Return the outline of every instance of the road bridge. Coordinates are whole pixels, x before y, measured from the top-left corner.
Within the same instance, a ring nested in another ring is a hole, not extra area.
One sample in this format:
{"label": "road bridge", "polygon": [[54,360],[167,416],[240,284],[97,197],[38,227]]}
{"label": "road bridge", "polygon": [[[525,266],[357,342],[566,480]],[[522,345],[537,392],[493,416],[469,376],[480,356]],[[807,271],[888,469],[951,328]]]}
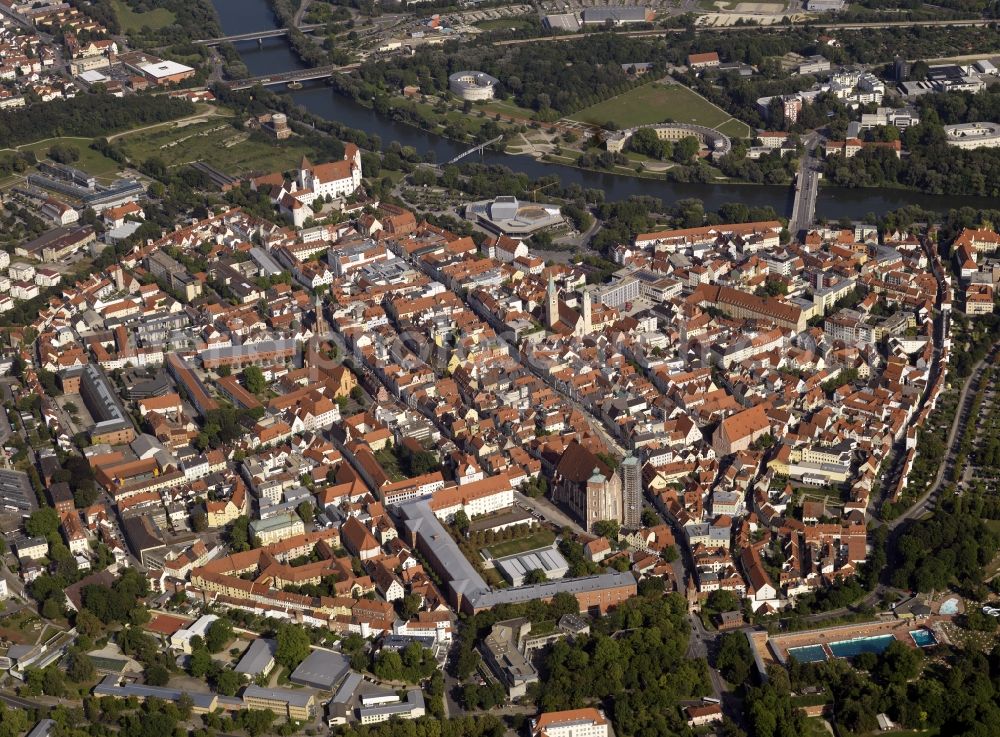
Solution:
{"label": "road bridge", "polygon": [[258,85],[268,86],[328,78],[340,72],[352,71],[357,68],[358,64],[345,65],[347,66],[330,65],[301,70],[264,75],[237,80],[233,80],[226,83],[232,90],[242,90],[251,88]]}
{"label": "road bridge", "polygon": [[[289,32],[287,28],[276,28],[272,29],[240,34],[231,35],[215,38],[199,39],[192,42],[195,44],[205,46],[214,46],[226,43],[234,43],[244,41],[251,41],[255,40],[260,42],[266,39],[286,36]],[[324,24],[305,24],[298,26],[298,30],[304,33],[308,33],[324,26]]]}
{"label": "road bridge", "polygon": [[814,133],[805,142],[806,150],[802,157],[795,185],[795,195],[791,217],[787,228],[794,239],[803,231],[808,230],[814,221],[818,192],[818,188],[820,173],[820,165],[813,148],[816,144],[816,137]]}

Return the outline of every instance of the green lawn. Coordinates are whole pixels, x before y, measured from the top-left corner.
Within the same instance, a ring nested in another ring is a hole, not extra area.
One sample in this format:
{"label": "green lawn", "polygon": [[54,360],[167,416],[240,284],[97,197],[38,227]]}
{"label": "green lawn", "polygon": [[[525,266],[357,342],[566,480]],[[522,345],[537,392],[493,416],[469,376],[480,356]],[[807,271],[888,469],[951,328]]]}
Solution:
{"label": "green lawn", "polygon": [[163,28],[175,22],[176,16],[169,10],[165,8],[158,8],[142,13],[138,13],[133,10],[122,0],[113,0],[115,14],[124,32],[126,33],[140,31],[145,25],[154,30]]}
{"label": "green lawn", "polygon": [[751,134],[750,126],[743,122],[734,118],[716,127],[716,130],[732,138],[749,138]]}
{"label": "green lawn", "polygon": [[486,547],[494,558],[500,558],[528,551],[551,546],[555,539],[555,534],[547,528],[542,527],[527,537],[501,542]]}
{"label": "green lawn", "polygon": [[571,116],[573,120],[600,125],[610,121],[620,128],[626,128],[663,122],[668,119],[683,123],[691,123],[711,127],[720,126],[732,117],[688,88],[678,84],[651,83],[633,89],[623,94],[584,109]]}
{"label": "green lawn", "polygon": [[49,148],[57,144],[73,147],[79,152],[80,157],[78,161],[72,163],[73,166],[97,177],[103,178],[112,177],[119,169],[117,162],[90,148],[92,139],[75,137],[62,137],[43,140],[23,145],[18,149],[33,151],[39,160],[46,159]]}
{"label": "green lawn", "polygon": [[490,114],[494,114],[498,113],[506,115],[528,119],[531,119],[535,111],[530,109],[521,107],[510,101],[504,100],[493,100],[487,103],[474,105],[475,110],[481,109],[486,111]]}

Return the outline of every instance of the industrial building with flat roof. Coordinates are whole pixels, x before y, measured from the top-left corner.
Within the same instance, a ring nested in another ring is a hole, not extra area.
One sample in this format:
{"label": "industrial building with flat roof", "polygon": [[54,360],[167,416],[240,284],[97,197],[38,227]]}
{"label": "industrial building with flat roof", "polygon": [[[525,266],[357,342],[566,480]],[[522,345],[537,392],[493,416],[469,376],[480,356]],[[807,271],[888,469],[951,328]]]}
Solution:
{"label": "industrial building with flat roof", "polygon": [[531,572],[538,570],[543,572],[547,580],[552,580],[564,577],[570,568],[565,558],[553,547],[528,552],[508,557],[495,561],[495,565],[512,586],[522,586]]}
{"label": "industrial building with flat roof", "polygon": [[582,22],[586,25],[601,24],[620,25],[640,23],[651,23],[655,17],[654,11],[648,8],[636,6],[628,6],[626,7],[602,7],[584,8],[582,15]]}
{"label": "industrial building with flat roof", "polygon": [[325,650],[314,649],[299,665],[292,673],[288,679],[293,683],[320,690],[331,691],[343,679],[350,669],[350,662],[346,657],[338,653]]}

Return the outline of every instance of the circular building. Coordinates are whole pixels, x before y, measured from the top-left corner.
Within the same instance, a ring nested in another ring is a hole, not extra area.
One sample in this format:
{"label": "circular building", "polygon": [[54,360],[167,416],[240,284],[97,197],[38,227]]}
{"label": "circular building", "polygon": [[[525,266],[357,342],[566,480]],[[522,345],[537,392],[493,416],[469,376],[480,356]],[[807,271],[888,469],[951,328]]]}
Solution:
{"label": "circular building", "polygon": [[946,140],[948,144],[964,149],[989,148],[1000,147],[1000,124],[989,122],[974,122],[970,123],[944,126]]}
{"label": "circular building", "polygon": [[449,76],[449,83],[450,91],[456,96],[463,100],[478,101],[493,99],[495,94],[495,88],[499,84],[499,80],[483,72],[475,71],[460,71]]}
{"label": "circular building", "polygon": [[614,152],[621,152],[634,133],[641,128],[648,128],[653,130],[659,139],[675,142],[687,137],[694,137],[701,146],[705,146],[713,158],[719,158],[730,152],[732,145],[729,137],[713,129],[693,124],[675,123],[664,123],[640,126],[608,134],[605,142],[607,150]]}

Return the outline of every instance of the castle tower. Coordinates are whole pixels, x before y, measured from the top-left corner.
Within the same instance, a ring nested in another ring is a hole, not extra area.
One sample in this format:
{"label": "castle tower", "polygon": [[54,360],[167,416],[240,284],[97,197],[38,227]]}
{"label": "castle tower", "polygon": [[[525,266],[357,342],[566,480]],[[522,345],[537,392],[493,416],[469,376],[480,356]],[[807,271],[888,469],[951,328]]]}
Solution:
{"label": "castle tower", "polygon": [[588,335],[593,331],[592,322],[592,296],[589,289],[584,289],[583,294],[582,319],[583,319],[583,334]]}
{"label": "castle tower", "polygon": [[559,315],[558,294],[551,274],[548,281],[546,309],[546,326],[551,330],[559,320]]}

